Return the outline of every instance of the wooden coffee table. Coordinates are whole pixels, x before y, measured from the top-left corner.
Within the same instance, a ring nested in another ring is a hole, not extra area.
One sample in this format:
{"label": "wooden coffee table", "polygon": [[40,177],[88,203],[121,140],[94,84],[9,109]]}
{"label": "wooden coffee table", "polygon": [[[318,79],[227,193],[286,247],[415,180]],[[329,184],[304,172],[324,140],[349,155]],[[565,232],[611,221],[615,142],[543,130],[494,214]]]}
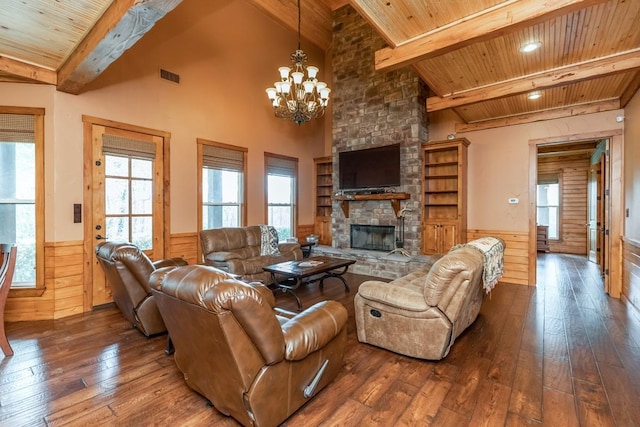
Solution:
{"label": "wooden coffee table", "polygon": [[308,284],[320,281],[320,289],[323,288],[324,280],[330,278],[336,278],[342,281],[346,291],[349,293],[350,289],[342,275],[347,272],[349,266],[355,263],[355,260],[328,257],[324,256],[318,256],[297,261],[291,261],[270,265],[262,268],[263,270],[271,273],[272,282],[283,292],[292,294],[296,299],[298,308],[301,309],[302,305],[300,300],[294,291],[302,284]]}

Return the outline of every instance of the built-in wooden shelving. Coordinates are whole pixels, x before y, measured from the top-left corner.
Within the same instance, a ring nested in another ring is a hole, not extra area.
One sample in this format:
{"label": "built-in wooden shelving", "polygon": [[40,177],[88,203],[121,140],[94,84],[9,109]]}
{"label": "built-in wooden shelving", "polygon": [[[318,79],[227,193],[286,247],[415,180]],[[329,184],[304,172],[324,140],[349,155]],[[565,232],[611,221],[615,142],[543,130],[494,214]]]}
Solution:
{"label": "built-in wooden shelving", "polygon": [[423,144],[423,236],[423,253],[428,254],[447,252],[451,246],[465,241],[466,229],[466,162],[467,154],[466,150],[469,143],[465,138],[444,141],[430,142]]}
{"label": "built-in wooden shelving", "polygon": [[315,169],[315,208],[314,231],[319,237],[319,243],[322,245],[331,245],[332,236],[331,229],[332,202],[333,186],[333,165],[331,156],[314,159]]}

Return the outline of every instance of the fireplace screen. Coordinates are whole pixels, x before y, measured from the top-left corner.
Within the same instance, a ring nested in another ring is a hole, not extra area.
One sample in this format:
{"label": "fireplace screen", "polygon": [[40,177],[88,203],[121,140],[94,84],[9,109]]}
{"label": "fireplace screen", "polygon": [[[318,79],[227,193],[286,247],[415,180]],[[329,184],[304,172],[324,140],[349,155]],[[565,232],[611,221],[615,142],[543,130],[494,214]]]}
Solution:
{"label": "fireplace screen", "polygon": [[395,226],[364,225],[352,224],[350,230],[350,245],[352,249],[358,249],[382,251],[392,251],[395,247]]}

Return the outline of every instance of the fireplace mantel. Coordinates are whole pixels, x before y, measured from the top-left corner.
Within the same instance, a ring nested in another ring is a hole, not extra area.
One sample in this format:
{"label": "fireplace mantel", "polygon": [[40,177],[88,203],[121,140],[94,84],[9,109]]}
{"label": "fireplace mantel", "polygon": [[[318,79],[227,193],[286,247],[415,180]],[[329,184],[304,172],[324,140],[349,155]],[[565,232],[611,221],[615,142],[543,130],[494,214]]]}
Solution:
{"label": "fireplace mantel", "polygon": [[345,217],[349,218],[349,203],[355,201],[380,200],[389,200],[391,203],[397,217],[400,211],[400,200],[406,200],[411,198],[410,193],[383,193],[381,194],[369,194],[345,195],[335,196],[335,200],[340,201],[342,210],[343,210]]}

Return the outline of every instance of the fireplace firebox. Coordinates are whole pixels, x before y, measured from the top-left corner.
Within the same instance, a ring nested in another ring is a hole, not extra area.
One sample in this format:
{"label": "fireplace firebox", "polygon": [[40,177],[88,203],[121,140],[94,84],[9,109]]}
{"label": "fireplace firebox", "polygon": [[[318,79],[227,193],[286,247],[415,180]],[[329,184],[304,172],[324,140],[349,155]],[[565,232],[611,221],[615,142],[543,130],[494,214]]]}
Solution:
{"label": "fireplace firebox", "polygon": [[378,251],[392,251],[395,247],[395,226],[366,225],[358,224],[351,224],[350,231],[350,245],[352,249],[358,249]]}

